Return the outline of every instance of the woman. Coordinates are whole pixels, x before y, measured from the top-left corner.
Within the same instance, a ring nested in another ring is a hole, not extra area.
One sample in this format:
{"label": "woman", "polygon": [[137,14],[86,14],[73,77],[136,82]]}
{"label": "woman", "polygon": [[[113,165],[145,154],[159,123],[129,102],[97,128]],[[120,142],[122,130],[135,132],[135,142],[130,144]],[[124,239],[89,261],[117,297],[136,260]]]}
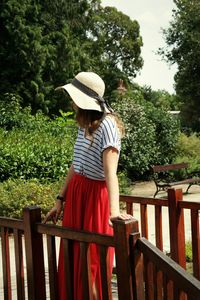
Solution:
{"label": "woman", "polygon": [[[121,136],[123,135],[123,125],[119,118],[116,116],[103,98],[105,87],[103,80],[96,74],[92,72],[81,72],[75,77],[71,83],[60,87],[68,92],[73,101],[73,106],[76,113],[76,119],[79,126],[78,134],[74,149],[74,153],[73,162],[70,168],[64,185],[57,198],[55,205],[45,218],[44,223],[51,219],[56,223],[65,203],[64,207],[63,226],[75,229],[113,235],[113,230],[111,224],[112,218],[117,217],[124,220],[132,218],[130,215],[120,213],[119,204],[119,188],[117,174],[117,169],[119,157]],[[100,265],[98,253],[98,248],[94,245],[90,245],[90,254],[93,294],[93,299],[102,299],[100,272]],[[80,251],[78,243],[74,243],[74,299],[79,300],[84,299],[81,283]],[[60,251],[58,271],[59,293],[60,300],[65,300],[66,296],[65,283],[64,285],[63,247],[61,246]],[[109,248],[110,266],[110,270],[112,270],[113,256],[113,249]]]}

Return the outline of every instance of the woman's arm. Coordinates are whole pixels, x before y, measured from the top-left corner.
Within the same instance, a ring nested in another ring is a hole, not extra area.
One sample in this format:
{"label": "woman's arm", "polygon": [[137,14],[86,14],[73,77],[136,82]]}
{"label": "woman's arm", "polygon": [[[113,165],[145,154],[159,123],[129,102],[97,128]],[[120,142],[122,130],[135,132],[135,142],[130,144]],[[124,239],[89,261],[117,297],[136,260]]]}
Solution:
{"label": "woman's arm", "polygon": [[[53,208],[48,212],[43,221],[43,223],[45,223],[50,220],[52,220],[55,225],[60,215],[63,208],[63,201],[58,199],[57,199]],[[73,165],[71,165],[68,172],[65,182],[61,190],[60,191],[59,195],[65,199],[66,201],[66,194],[68,185],[71,179],[74,174],[74,169]]]}
{"label": "woman's arm", "polygon": [[110,219],[117,217],[124,220],[132,218],[132,216],[128,214],[124,213],[120,213],[119,200],[119,187],[117,174],[117,170],[119,157],[118,150],[113,147],[108,147],[110,148],[105,149],[103,153],[103,164],[105,177],[107,185],[109,199],[110,205]]}

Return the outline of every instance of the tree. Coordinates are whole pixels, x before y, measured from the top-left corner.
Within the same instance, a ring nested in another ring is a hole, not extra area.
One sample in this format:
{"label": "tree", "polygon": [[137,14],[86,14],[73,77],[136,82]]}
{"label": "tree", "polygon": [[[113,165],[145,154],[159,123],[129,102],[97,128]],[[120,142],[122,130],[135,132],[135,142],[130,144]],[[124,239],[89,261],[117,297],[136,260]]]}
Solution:
{"label": "tree", "polygon": [[82,68],[86,69],[88,66],[89,55],[82,51],[82,42],[86,37],[87,21],[89,17],[87,14],[91,12],[94,5],[90,7],[87,0],[77,1],[67,1],[63,0],[55,1],[36,1],[29,0],[25,1],[5,0],[1,3],[0,19],[1,33],[2,38],[0,48],[0,93],[18,93],[24,100],[24,106],[31,104],[33,111],[35,111],[39,108],[47,112],[49,109],[54,110],[58,100],[54,94],[54,88],[59,84],[64,83]]}
{"label": "tree", "polygon": [[126,80],[135,75],[142,65],[140,54],[141,41],[138,24],[116,10],[109,8],[101,8],[99,0],[57,0],[53,1],[11,0],[5,0],[1,1],[0,20],[1,35],[0,54],[0,94],[9,93],[17,93],[23,100],[23,106],[31,105],[34,113],[38,109],[54,114],[58,112],[59,108],[67,109],[67,99],[59,93],[54,92],[55,87],[66,83],[80,71],[92,70],[98,72],[107,83],[112,82],[108,88],[107,92],[116,87],[118,79],[123,76]]}
{"label": "tree", "polygon": [[172,94],[171,94],[165,90],[156,90],[158,91],[152,90],[153,89],[149,86],[143,86],[142,89],[142,93],[144,97],[144,99],[154,104],[155,107],[164,109],[169,111],[170,110],[179,110],[181,106],[181,104],[179,101],[179,100],[176,95]]}
{"label": "tree", "polygon": [[177,93],[182,102],[182,111],[181,109],[184,124],[188,127],[192,127],[193,130],[200,131],[200,4],[199,0],[193,0],[189,1],[185,0],[174,0],[177,7],[174,11],[173,16],[173,20],[170,24],[170,27],[166,30],[164,30],[164,35],[169,49],[162,49],[161,52],[168,61],[172,63],[177,63],[178,67],[178,70],[175,76],[176,90]]}
{"label": "tree", "polygon": [[107,91],[111,92],[112,90],[116,89],[119,79],[123,79],[127,83],[136,76],[137,72],[142,68],[143,62],[141,55],[142,39],[140,35],[140,28],[138,22],[135,20],[132,21],[129,17],[113,7],[104,7],[106,8],[99,7],[93,17],[93,23],[89,31],[89,36],[91,39],[91,51],[92,57],[96,58],[95,63],[97,71],[102,74],[107,84]]}

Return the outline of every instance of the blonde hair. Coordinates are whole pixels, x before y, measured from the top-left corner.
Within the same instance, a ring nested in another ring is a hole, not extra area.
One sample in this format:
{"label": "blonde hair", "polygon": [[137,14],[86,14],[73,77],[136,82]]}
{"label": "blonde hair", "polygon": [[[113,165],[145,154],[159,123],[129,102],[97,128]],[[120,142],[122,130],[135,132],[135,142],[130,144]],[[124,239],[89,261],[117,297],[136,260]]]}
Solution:
{"label": "blonde hair", "polygon": [[106,115],[108,115],[114,118],[117,124],[121,137],[121,138],[124,137],[125,133],[125,131],[123,123],[120,117],[115,113],[111,113],[105,114],[102,112],[97,111],[93,110],[85,110],[78,107],[77,106],[76,113],[76,118],[77,122],[80,127],[85,129],[87,135],[93,136],[93,134],[95,131],[99,126]]}

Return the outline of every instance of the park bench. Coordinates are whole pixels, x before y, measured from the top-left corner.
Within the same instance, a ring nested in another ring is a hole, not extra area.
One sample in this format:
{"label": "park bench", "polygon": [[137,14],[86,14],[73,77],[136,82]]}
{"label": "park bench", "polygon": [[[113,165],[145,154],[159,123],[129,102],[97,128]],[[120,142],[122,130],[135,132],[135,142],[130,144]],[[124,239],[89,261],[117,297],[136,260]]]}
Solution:
{"label": "park bench", "polygon": [[[154,181],[156,186],[156,191],[154,195],[154,199],[159,191],[167,191],[168,188],[178,185],[184,184],[188,184],[187,188],[186,193],[188,193],[189,189],[192,185],[200,185],[200,175],[199,177],[200,172],[195,172],[188,174],[187,169],[189,167],[189,163],[179,163],[175,164],[161,165],[156,165],[152,166],[153,178]],[[177,175],[176,171],[180,171],[181,170],[184,169],[184,179],[178,180],[177,179]]]}

